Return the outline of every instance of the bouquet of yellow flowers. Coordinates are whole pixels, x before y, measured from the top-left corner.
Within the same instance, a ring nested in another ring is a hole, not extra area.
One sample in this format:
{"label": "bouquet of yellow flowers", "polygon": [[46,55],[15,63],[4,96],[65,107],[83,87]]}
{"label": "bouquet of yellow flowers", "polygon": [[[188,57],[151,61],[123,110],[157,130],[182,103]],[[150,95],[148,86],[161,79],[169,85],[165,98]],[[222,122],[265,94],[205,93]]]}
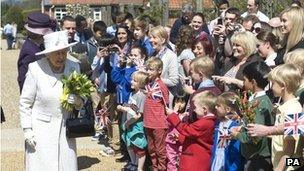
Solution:
{"label": "bouquet of yellow flowers", "polygon": [[86,75],[77,73],[75,70],[74,72],[67,77],[68,76],[63,76],[62,80],[63,84],[63,94],[62,94],[60,99],[62,107],[68,111],[72,111],[72,110],[74,106],[73,104],[68,103],[68,98],[69,94],[73,94],[78,95],[83,98],[87,98],[90,97],[92,91],[93,92],[94,91],[94,87],[92,83],[88,78]]}

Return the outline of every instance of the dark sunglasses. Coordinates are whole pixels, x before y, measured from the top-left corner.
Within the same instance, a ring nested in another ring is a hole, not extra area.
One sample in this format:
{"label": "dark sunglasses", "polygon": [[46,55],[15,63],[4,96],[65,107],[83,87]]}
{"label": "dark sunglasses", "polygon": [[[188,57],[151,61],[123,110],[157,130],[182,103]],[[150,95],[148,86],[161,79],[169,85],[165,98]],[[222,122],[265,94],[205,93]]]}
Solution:
{"label": "dark sunglasses", "polygon": [[251,32],[255,31],[257,33],[261,32],[261,28],[259,27],[254,28],[254,26],[251,30]]}

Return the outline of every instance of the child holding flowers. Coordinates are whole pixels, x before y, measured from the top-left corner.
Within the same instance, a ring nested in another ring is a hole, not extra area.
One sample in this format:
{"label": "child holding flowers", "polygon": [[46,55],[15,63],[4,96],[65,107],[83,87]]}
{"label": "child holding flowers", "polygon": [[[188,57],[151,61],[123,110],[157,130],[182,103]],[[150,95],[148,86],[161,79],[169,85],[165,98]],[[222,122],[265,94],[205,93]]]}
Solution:
{"label": "child holding flowers", "polygon": [[240,124],[234,119],[236,114],[237,116],[239,111],[238,108],[237,103],[238,97],[234,92],[226,92],[217,97],[216,103],[216,107],[217,121],[215,126],[214,141],[212,153],[211,167],[211,171],[217,171],[224,170],[235,171],[243,169],[243,161],[242,157],[240,153],[240,142],[235,139],[231,139],[231,130]]}
{"label": "child holding flowers", "polygon": [[[271,70],[267,64],[263,62],[254,62],[244,67],[243,73],[244,77],[244,87],[246,91],[250,91],[254,93],[249,97],[248,104],[253,111],[251,112],[249,111],[241,114],[246,123],[256,123],[266,125],[272,125],[273,121],[273,118],[271,114],[272,110],[272,104],[270,98],[266,95],[265,88],[269,83],[266,76]],[[270,156],[271,156],[268,137],[253,138],[249,136],[245,127],[242,127],[239,132],[232,131],[232,136],[241,142],[241,153],[245,158],[244,166],[244,170],[272,170],[272,166]]]}
{"label": "child holding flowers", "polygon": [[248,131],[251,136],[265,136],[272,135],[272,152],[272,162],[274,170],[295,170],[299,168],[299,166],[290,166],[286,167],[286,158],[296,158],[300,159],[300,163],[303,163],[303,136],[298,135],[288,136],[284,135],[284,122],[286,114],[291,114],[298,113],[302,112],[302,107],[295,95],[296,92],[300,84],[302,78],[300,72],[294,65],[290,64],[285,64],[276,67],[270,72],[268,78],[271,83],[271,88],[273,91],[275,96],[282,98],[283,102],[277,109],[275,121],[275,126],[266,126],[259,124],[248,124]]}

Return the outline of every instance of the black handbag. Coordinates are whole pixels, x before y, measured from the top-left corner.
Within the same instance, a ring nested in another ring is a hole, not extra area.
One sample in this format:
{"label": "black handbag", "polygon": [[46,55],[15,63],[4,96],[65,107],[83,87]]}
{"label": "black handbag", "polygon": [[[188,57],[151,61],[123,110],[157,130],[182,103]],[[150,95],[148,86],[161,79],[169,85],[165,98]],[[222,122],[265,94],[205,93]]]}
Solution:
{"label": "black handbag", "polygon": [[66,120],[66,136],[69,138],[75,138],[82,137],[91,136],[95,135],[94,120],[94,116],[92,104],[92,102],[89,98],[82,109],[78,111],[76,110],[74,110],[70,116],[71,117]]}

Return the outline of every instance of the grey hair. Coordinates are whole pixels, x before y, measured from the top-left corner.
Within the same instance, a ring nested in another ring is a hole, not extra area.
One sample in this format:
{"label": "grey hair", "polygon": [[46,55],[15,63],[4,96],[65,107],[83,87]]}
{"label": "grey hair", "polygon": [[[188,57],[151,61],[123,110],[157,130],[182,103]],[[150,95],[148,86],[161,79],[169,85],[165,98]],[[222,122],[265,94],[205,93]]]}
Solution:
{"label": "grey hair", "polygon": [[190,3],[188,3],[184,5],[181,10],[183,14],[184,13],[193,12],[194,8],[192,4]]}

